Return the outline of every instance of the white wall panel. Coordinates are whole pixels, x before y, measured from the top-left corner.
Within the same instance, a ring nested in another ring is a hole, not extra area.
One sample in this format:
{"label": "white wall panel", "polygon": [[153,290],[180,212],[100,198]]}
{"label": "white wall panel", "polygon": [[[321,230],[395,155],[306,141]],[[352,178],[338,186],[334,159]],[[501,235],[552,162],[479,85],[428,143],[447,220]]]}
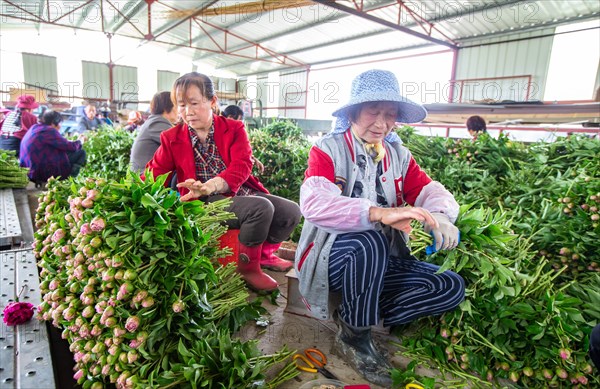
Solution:
{"label": "white wall panel", "polygon": [[[461,43],[466,47],[459,50],[458,57],[456,80],[470,80],[457,85],[454,101],[498,101],[506,100],[525,101],[527,97],[528,78],[518,78],[514,77],[531,75],[531,83],[528,100],[542,100],[552,47],[553,37],[549,35],[555,32],[552,28],[537,31],[479,40],[470,40]],[[499,43],[500,40],[509,42]],[[462,99],[460,95],[462,90]]]}

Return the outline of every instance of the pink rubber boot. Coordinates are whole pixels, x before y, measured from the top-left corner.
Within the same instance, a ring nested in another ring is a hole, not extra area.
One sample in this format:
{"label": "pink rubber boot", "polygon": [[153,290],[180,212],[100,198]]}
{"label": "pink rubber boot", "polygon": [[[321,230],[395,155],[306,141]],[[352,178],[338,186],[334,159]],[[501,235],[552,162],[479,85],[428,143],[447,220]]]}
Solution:
{"label": "pink rubber boot", "polygon": [[237,265],[237,271],[252,289],[259,291],[271,291],[277,289],[278,285],[276,280],[264,273],[261,269],[260,264],[262,245],[251,247],[246,246],[239,242],[239,257]]}
{"label": "pink rubber boot", "polygon": [[269,243],[265,241],[262,246],[262,250],[260,262],[260,267],[275,271],[284,272],[292,268],[294,263],[291,261],[285,260],[279,257],[274,254],[279,248],[281,245],[281,243]]}

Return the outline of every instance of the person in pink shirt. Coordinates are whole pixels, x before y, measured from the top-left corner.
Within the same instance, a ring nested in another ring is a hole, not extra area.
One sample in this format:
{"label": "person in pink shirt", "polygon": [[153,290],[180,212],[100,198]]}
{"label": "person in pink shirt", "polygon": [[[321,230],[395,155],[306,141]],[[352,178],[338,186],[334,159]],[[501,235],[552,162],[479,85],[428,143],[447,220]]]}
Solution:
{"label": "person in pink shirt", "polygon": [[14,150],[18,158],[20,149],[20,144],[25,134],[32,126],[38,122],[37,117],[30,112],[40,105],[35,101],[35,97],[30,95],[22,95],[17,98],[17,102],[15,110],[8,113],[1,125],[0,130],[0,149],[9,150]]}

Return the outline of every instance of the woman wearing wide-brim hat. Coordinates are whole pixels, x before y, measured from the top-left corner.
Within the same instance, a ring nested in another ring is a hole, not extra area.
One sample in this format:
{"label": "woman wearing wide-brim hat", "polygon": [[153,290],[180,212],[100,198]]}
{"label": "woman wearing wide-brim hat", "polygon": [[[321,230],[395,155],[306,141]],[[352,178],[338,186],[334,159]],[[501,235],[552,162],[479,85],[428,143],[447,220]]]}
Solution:
{"label": "woman wearing wide-brim hat", "polygon": [[328,319],[331,307],[339,328],[332,350],[369,381],[385,387],[391,387],[390,364],[374,345],[370,328],[383,320],[384,326],[394,326],[410,322],[420,317],[439,314],[455,308],[464,298],[464,280],[450,270],[437,275],[437,266],[415,260],[406,245],[411,220],[423,221],[426,231],[433,233],[437,250],[455,248],[459,241],[458,230],[453,224],[458,215],[458,205],[451,193],[422,170],[393,130],[396,122],[411,123],[422,121],[427,115],[424,108],[401,95],[397,78],[390,71],[370,70],[353,79],[350,101],[332,114],[337,118],[333,131],[317,141],[310,151],[306,178],[301,188],[300,205],[305,222],[296,254],[295,265],[300,285],[300,291],[313,315],[320,319]]}
{"label": "woman wearing wide-brim hat", "polygon": [[30,112],[40,105],[35,101],[35,97],[30,95],[20,95],[17,99],[16,109],[7,114],[0,128],[0,149],[17,151],[16,152],[19,157],[20,144],[25,134],[32,126],[38,122],[37,117]]}

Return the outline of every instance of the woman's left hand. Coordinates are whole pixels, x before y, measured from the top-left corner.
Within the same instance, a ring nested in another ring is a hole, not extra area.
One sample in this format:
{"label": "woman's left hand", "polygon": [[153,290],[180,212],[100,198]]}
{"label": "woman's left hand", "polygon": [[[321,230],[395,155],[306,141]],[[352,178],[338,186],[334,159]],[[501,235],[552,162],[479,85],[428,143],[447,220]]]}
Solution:
{"label": "woman's left hand", "polygon": [[189,190],[189,192],[180,198],[181,201],[185,201],[202,197],[207,196],[215,192],[215,184],[210,185],[209,182],[204,183],[190,178],[183,182],[177,184],[177,188],[185,188]]}
{"label": "woman's left hand", "polygon": [[371,207],[369,211],[369,217],[372,222],[380,222],[390,226],[395,229],[408,233],[411,231],[410,222],[413,220],[417,220],[424,223],[432,228],[438,228],[439,226],[438,221],[428,211],[423,208],[417,207],[403,207],[393,208]]}

